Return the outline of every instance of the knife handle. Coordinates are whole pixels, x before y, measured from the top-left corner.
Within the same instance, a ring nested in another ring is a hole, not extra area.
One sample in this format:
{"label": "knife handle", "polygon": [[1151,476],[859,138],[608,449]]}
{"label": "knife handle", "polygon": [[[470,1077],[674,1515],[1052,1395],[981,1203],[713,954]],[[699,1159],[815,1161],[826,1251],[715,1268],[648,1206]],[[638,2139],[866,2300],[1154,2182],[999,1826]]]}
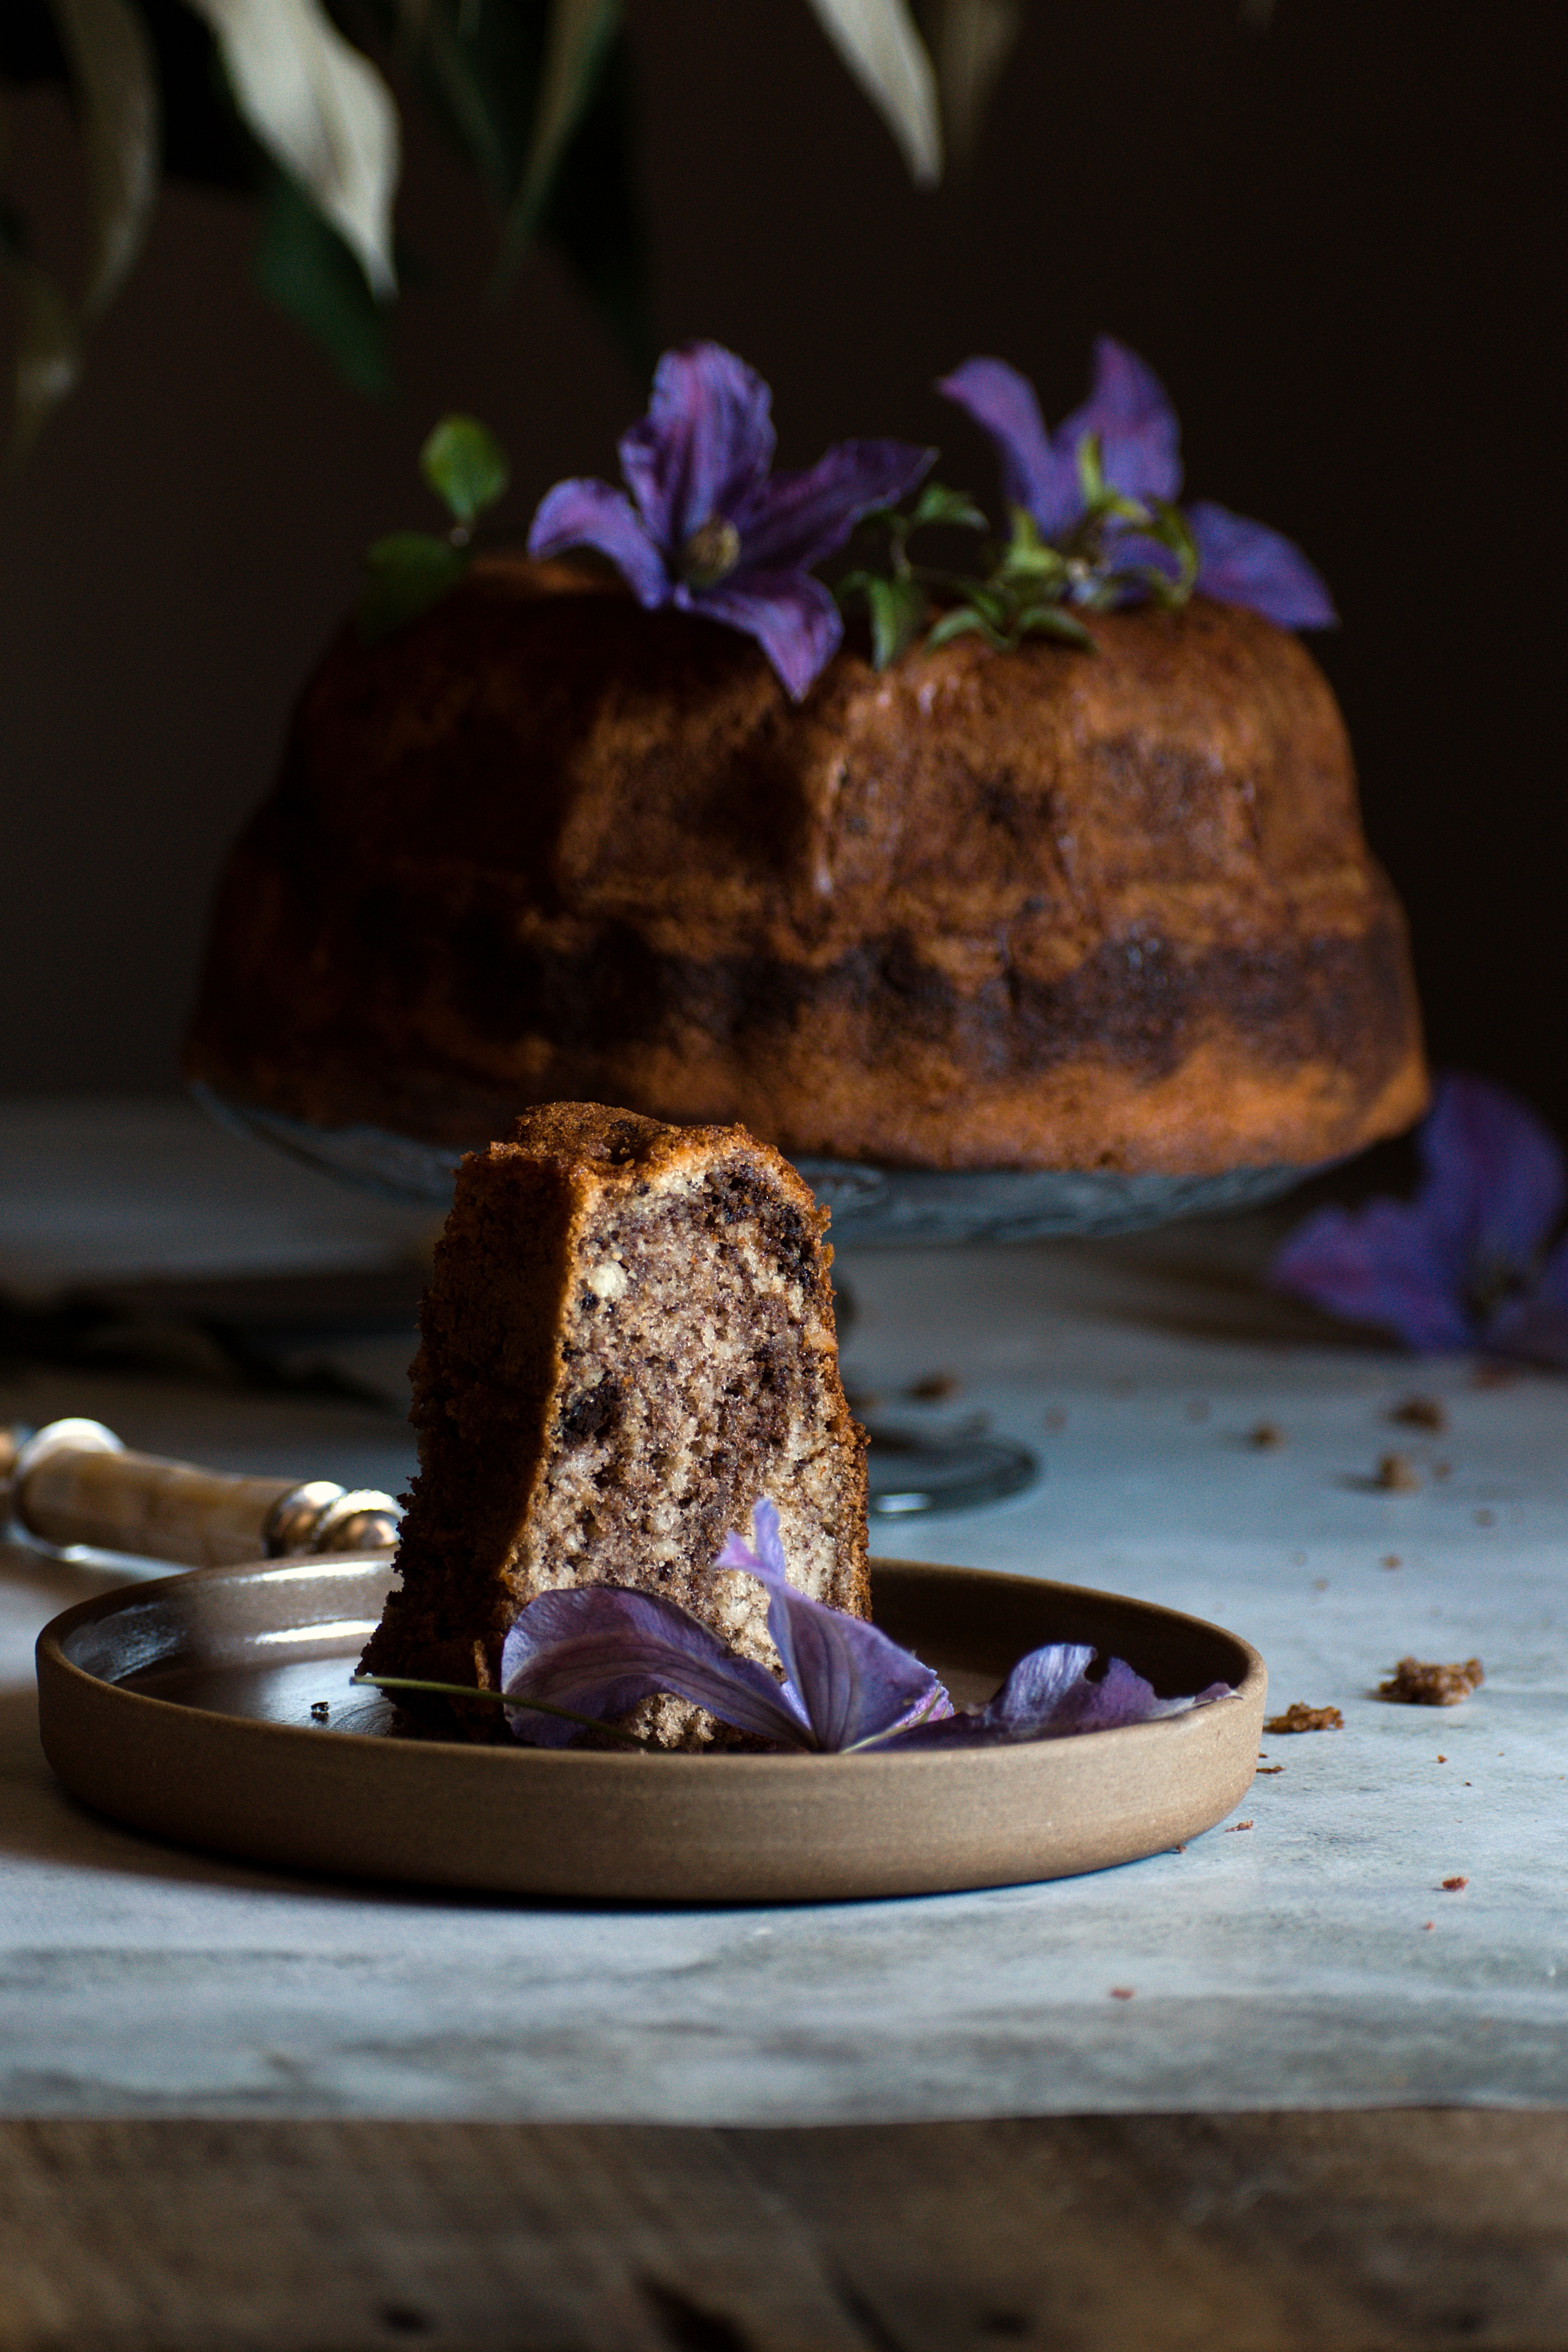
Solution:
{"label": "knife handle", "polygon": [[0,1472],[13,1538],[54,1553],[82,1547],[191,1566],[218,1565],[298,1553],[385,1549],[395,1545],[402,1515],[398,1503],[380,1490],[346,1490],[334,1482],[232,1475],[132,1451],[100,1423],[75,1418],[57,1421],[36,1433],[0,1432]]}

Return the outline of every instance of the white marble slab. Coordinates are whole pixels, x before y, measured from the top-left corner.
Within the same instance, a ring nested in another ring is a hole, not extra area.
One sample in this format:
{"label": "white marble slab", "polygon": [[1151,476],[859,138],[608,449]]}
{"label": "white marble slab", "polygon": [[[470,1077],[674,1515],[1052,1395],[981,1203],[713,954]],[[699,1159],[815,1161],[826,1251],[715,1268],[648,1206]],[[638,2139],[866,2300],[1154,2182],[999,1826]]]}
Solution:
{"label": "white marble slab", "polygon": [[[987,1510],[885,1530],[882,1549],[1097,1584],[1189,1608],[1245,1633],[1268,1659],[1275,1699],[1341,1706],[1345,1732],[1266,1741],[1269,1763],[1233,1822],[1175,1853],[1084,1880],[942,1899],[797,1910],[668,1913],[456,1900],[289,1880],[177,1853],[86,1816],[55,1786],[35,1742],[27,1648],[37,1626],[77,1591],[68,1572],[0,1561],[0,2111],[40,2114],[205,2113],[811,2122],[1029,2112],[1444,2102],[1563,2105],[1568,2081],[1568,1383],[1536,1374],[1479,1390],[1466,1364],[1425,1365],[1324,1332],[1253,1286],[1263,1227],[1173,1229],[1142,1243],[845,1255],[858,1315],[847,1354],[855,1381],[885,1398],[923,1373],[952,1371],[963,1390],[941,1408],[897,1407],[937,1423],[976,1412],[1042,1454],[1046,1475],[1034,1492]],[[242,1468],[286,1468],[395,1486],[409,1455],[398,1423],[354,1406],[37,1370],[0,1388],[0,1413],[93,1411],[135,1441]],[[1397,1708],[1373,1692],[1404,1653],[1486,1662],[1484,1688],[1458,1710]],[[1451,1426],[1440,1436],[1390,1425],[1388,1411],[1415,1390],[1447,1399]],[[1369,1473],[1393,1449],[1416,1466],[1416,1492],[1377,1492]],[[1285,1439],[1267,1452],[1245,1442],[1261,1419]],[[282,1212],[267,1262],[288,1262]]]}

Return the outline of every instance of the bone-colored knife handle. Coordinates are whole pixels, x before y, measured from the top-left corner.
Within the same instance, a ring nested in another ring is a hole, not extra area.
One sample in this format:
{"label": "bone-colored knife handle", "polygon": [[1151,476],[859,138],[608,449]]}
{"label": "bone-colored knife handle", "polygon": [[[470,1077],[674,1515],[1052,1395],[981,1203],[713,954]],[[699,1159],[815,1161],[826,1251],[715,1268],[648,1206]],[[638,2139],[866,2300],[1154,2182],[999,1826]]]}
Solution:
{"label": "bone-colored knife handle", "polygon": [[237,1563],[265,1555],[386,1549],[395,1544],[401,1510],[392,1497],[376,1490],[346,1490],[333,1482],[231,1475],[132,1451],[101,1423],[74,1419],[54,1423],[16,1444],[9,1466],[9,1516],[16,1534],[54,1551],[83,1546],[195,1567]]}

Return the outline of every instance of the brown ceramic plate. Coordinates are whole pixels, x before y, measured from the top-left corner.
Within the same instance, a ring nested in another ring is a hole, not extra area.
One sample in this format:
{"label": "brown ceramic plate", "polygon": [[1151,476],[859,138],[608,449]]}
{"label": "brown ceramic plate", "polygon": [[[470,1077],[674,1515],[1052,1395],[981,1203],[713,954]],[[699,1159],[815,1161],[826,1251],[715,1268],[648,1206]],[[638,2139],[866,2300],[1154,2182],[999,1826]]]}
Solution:
{"label": "brown ceramic plate", "polygon": [[713,1903],[848,1899],[943,1891],[1068,1875],[1135,1860],[1210,1828],[1238,1801],[1252,1780],[1267,1688],[1263,1660],[1237,1636],[1154,1605],[1034,1579],[931,1565],[872,1562],[875,1619],[939,1671],[960,1704],[989,1696],[1019,1654],[1048,1641],[1082,1641],[1125,1658],[1168,1696],[1229,1681],[1238,1697],[1149,1724],[1065,1740],[947,1753],[843,1757],[586,1754],[386,1738],[386,1704],[348,1683],[392,1574],[388,1555],[212,1569],[118,1591],[70,1609],[47,1627],[37,1645],[41,1732],[48,1760],[73,1794],[118,1821],[187,1845],[295,1870],[573,1899]]}

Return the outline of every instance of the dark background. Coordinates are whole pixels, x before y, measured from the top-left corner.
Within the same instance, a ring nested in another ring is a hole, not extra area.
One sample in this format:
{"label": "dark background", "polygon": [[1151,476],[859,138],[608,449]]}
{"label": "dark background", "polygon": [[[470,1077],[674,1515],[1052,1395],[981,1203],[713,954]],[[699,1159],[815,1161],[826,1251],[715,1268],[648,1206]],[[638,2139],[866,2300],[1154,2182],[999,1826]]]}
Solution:
{"label": "dark background", "polygon": [[[1331,583],[1344,626],[1315,643],[1343,701],[1361,764],[1368,830],[1409,906],[1433,1053],[1513,1082],[1568,1128],[1568,1070],[1558,1042],[1568,977],[1562,733],[1564,614],[1563,142],[1557,12],[1535,0],[1280,0],[1266,30],[1225,0],[1037,0],[973,165],[934,194],[911,189],[890,142],[798,0],[633,0],[657,324],[661,341],[710,335],[749,357],[773,383],[783,462],[808,462],[830,438],[875,433],[942,442],[945,474],[992,492],[991,458],[929,383],[973,352],[1003,354],[1034,376],[1053,421],[1082,395],[1091,334],[1114,331],[1163,373],[1184,421],[1189,486],[1296,536]],[[614,473],[613,440],[644,394],[555,267],[535,257],[503,314],[485,306],[494,227],[464,172],[405,116],[410,154],[399,223],[433,275],[406,291],[395,325],[399,398],[382,407],[341,389],[313,349],[252,291],[246,268],[254,216],[230,198],[168,189],[142,266],[89,349],[88,378],[0,502],[0,1090],[172,1087],[211,880],[226,842],[267,785],[293,692],[355,586],[362,547],[383,530],[439,521],[414,471],[420,439],[444,409],[476,410],[511,446],[516,519],[563,472]],[[17,107],[8,176],[68,225],[78,171],[58,101],[39,92]]]}

